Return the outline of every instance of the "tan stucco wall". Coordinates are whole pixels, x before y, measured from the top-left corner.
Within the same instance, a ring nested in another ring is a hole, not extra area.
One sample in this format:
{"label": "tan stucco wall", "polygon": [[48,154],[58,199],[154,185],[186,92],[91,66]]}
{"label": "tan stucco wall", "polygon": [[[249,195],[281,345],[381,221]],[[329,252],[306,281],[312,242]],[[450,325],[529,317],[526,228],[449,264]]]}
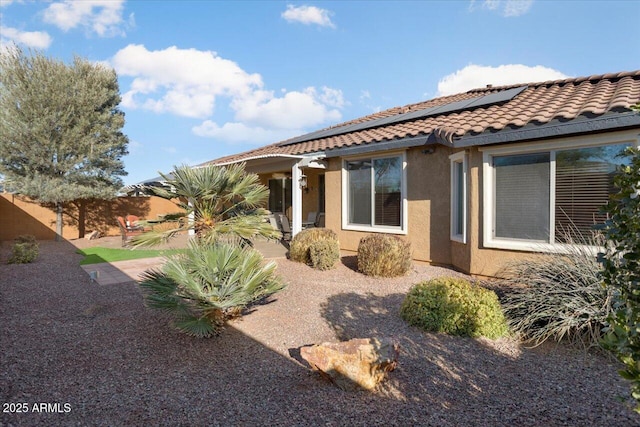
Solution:
{"label": "tan stucco wall", "polygon": [[[457,270],[480,276],[495,276],[506,262],[518,259],[523,259],[536,255],[532,253],[482,248],[482,154],[476,149],[467,151],[469,164],[467,187],[467,243],[462,243],[450,240],[450,165],[449,156],[454,151],[438,145],[434,154],[426,154],[420,149],[407,150],[408,235],[400,237],[408,240],[411,244],[415,260],[451,266]],[[327,227],[337,232],[343,250],[357,251],[360,239],[371,233],[346,230],[342,230],[342,171],[342,159],[331,159],[326,175],[326,187]]]}
{"label": "tan stucco wall", "polygon": [[[422,149],[409,149],[406,155],[407,167],[408,231],[407,235],[398,234],[398,236],[409,241],[412,245],[413,259],[440,264],[451,264],[451,246],[449,238],[449,188],[450,174],[448,157],[451,150],[439,146],[433,154],[425,154]],[[342,200],[341,196],[342,186],[342,159],[330,159],[329,166],[326,175],[326,186],[327,226],[338,233],[342,249],[356,251],[361,238],[371,233],[358,231],[342,230]]]}
{"label": "tan stucco wall", "polygon": [[[0,241],[12,240],[20,235],[29,234],[33,235],[39,240],[51,240],[55,238],[56,217],[55,210],[51,207],[43,206],[27,198],[5,193],[0,195]],[[119,197],[109,201],[101,200],[87,201],[84,218],[85,234],[97,230],[106,235],[119,235],[120,231],[115,221],[115,216],[124,216],[128,214],[136,215],[143,219],[156,219],[158,214],[177,212],[180,210],[175,204],[167,200],[156,197]],[[78,206],[72,203],[68,203],[64,205],[63,222],[63,238],[68,239],[80,238]]]}
{"label": "tan stucco wall", "polygon": [[319,176],[325,173],[325,169],[304,168],[303,172],[307,177],[307,189],[303,191],[303,205],[302,210],[303,220],[306,220],[310,212],[319,212]]}

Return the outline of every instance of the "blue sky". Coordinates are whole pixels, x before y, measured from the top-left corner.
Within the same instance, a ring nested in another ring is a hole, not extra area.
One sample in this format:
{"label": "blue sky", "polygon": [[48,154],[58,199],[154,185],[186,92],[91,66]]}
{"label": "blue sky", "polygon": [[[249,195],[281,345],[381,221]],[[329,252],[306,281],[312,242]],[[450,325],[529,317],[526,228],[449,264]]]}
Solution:
{"label": "blue sky", "polygon": [[3,46],[12,43],[70,62],[74,55],[111,65],[118,73],[130,153],[124,159],[128,175],[123,180],[130,185],[182,164],[193,165],[295,136],[384,109],[484,86],[529,82],[640,69],[640,42],[636,35],[640,12],[640,1],[529,1],[503,0],[390,2],[198,1],[40,1],[0,0],[0,39]]}

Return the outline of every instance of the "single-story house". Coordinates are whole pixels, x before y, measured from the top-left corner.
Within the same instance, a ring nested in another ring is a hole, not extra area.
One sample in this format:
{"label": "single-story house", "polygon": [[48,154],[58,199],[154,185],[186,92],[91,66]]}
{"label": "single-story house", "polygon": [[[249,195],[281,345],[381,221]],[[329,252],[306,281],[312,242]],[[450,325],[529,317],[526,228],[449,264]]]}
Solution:
{"label": "single-story house", "polygon": [[567,232],[590,235],[593,223],[603,220],[598,211],[613,191],[612,180],[617,165],[626,160],[615,156],[628,146],[638,146],[640,136],[640,114],[631,110],[631,106],[640,102],[640,70],[544,82],[482,88],[383,111],[301,136],[205,163],[220,165],[244,162],[248,171],[257,173],[270,190],[269,210],[288,214],[294,235],[299,232],[309,212],[325,212],[325,226],[337,232],[343,250],[356,251],[361,238],[371,233],[395,234],[411,242],[414,260],[450,266],[473,275],[492,276],[510,259],[541,251],[561,252],[567,241]]}

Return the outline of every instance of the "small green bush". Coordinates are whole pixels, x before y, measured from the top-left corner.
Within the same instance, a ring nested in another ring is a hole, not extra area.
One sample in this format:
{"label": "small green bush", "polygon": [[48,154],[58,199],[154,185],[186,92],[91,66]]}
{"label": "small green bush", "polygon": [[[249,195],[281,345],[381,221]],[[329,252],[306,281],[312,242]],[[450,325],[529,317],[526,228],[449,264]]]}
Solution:
{"label": "small green bush", "polygon": [[309,248],[309,252],[311,264],[312,267],[319,270],[328,270],[333,268],[340,257],[340,252],[339,243],[335,240],[320,240],[312,243]]}
{"label": "small green bush", "polygon": [[313,262],[311,258],[310,249],[311,245],[315,242],[324,241],[330,242],[334,248],[338,248],[338,259],[339,257],[339,244],[337,235],[333,230],[325,228],[310,228],[300,231],[292,240],[290,244],[289,256],[291,260],[313,266]]}
{"label": "small green bush", "polygon": [[36,260],[40,251],[34,235],[21,235],[14,240],[15,242],[12,248],[12,254],[7,263],[14,264],[30,263]]}
{"label": "small green bush", "polygon": [[474,337],[483,336],[493,339],[506,335],[508,328],[499,302],[495,292],[470,283],[466,280],[458,278],[439,278],[415,284],[411,289],[402,304],[400,313],[402,318],[411,325],[419,327],[432,332],[444,332],[449,334]]}
{"label": "small green bush", "polygon": [[393,277],[404,275],[411,269],[411,248],[409,243],[404,241],[396,236],[385,234],[375,234],[362,238],[359,243],[357,259],[358,271],[368,276]]}
{"label": "small green bush", "polygon": [[37,241],[34,235],[21,235],[17,237],[14,240],[15,243],[29,244],[35,246],[37,246]]}

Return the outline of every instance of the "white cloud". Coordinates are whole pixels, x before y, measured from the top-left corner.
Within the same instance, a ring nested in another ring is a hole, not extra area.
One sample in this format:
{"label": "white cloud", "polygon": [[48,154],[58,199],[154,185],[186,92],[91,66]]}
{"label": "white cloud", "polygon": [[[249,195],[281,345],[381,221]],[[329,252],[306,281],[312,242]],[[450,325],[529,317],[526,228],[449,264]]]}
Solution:
{"label": "white cloud", "polygon": [[[123,89],[122,106],[131,109],[143,109],[157,113],[168,113],[180,116],[204,119],[202,124],[191,129],[197,135],[217,138],[230,142],[248,141],[273,142],[304,132],[306,128],[317,126],[329,121],[334,122],[342,118],[340,110],[347,104],[341,90],[325,87],[318,89],[309,87],[301,91],[281,90],[277,93],[265,89],[260,75],[247,73],[237,63],[220,57],[215,52],[173,47],[151,52],[141,45],[129,45],[116,53],[110,62],[120,76],[133,78],[128,89]],[[213,119],[216,104],[222,98],[226,100],[234,120],[219,126]]]}
{"label": "white cloud", "polygon": [[[107,37],[119,35],[124,35],[124,31],[122,27],[124,22],[122,15],[123,11],[124,0],[85,0],[81,1],[67,0],[52,3],[44,12],[44,21],[52,24],[65,31],[81,26],[86,28],[102,37]],[[133,17],[131,15],[129,23],[130,25]]]}
{"label": "white cloud", "polygon": [[[526,14],[531,8],[533,4],[533,0],[484,0],[481,4],[482,8],[497,12],[506,17],[517,17]],[[469,8],[470,11],[474,11],[476,7],[476,0],[471,0]]]}
{"label": "white cloud", "polygon": [[239,122],[229,122],[221,126],[210,120],[207,120],[200,125],[192,128],[193,134],[203,137],[215,138],[228,143],[249,143],[258,145],[271,143],[287,139],[305,132],[302,130],[281,130],[268,129],[261,127],[251,127]]}
{"label": "white cloud", "polygon": [[301,91],[291,91],[279,98],[274,97],[273,92],[261,90],[254,92],[250,95],[235,99],[231,106],[236,112],[236,119],[257,126],[284,129],[297,129],[315,126],[327,121],[338,121],[341,117],[339,110],[344,103],[341,91],[323,87],[322,92],[318,93],[314,87],[309,87]]}
{"label": "white cloud", "polygon": [[288,22],[298,22],[307,25],[315,24],[316,25],[335,28],[335,24],[331,20],[332,12],[313,6],[302,5],[302,6],[287,5],[287,10],[280,15]]}
{"label": "white cloud", "polygon": [[372,98],[371,94],[369,90],[361,90],[359,98],[359,102],[372,113],[376,113],[381,111],[382,110],[381,106],[372,104]]}
{"label": "white cloud", "polygon": [[438,95],[441,96],[464,92],[471,89],[480,88],[484,87],[489,84],[496,86],[543,81],[561,79],[569,77],[561,72],[550,68],[538,65],[533,67],[520,64],[508,64],[495,67],[470,64],[462,69],[457,71],[442,78],[438,83]]}
{"label": "white cloud", "polygon": [[1,26],[0,29],[0,39],[3,44],[9,41],[32,48],[39,49],[46,49],[52,44],[52,38],[48,33],[40,31],[21,31],[14,28]]}
{"label": "white cloud", "polygon": [[127,146],[129,153],[133,155],[138,154],[140,154],[144,152],[144,145],[138,141],[136,140],[129,140],[129,142]]}
{"label": "white cloud", "polygon": [[146,109],[159,113],[167,112],[186,117],[204,118],[213,114],[216,95],[241,96],[263,86],[260,75],[247,73],[234,62],[220,57],[213,51],[199,51],[195,49],[179,49],[175,46],[156,51],[149,51],[142,45],[129,45],[116,53],[112,60],[113,65],[119,75],[133,77],[134,79],[129,90],[123,94],[123,106],[130,108],[139,108]]}

